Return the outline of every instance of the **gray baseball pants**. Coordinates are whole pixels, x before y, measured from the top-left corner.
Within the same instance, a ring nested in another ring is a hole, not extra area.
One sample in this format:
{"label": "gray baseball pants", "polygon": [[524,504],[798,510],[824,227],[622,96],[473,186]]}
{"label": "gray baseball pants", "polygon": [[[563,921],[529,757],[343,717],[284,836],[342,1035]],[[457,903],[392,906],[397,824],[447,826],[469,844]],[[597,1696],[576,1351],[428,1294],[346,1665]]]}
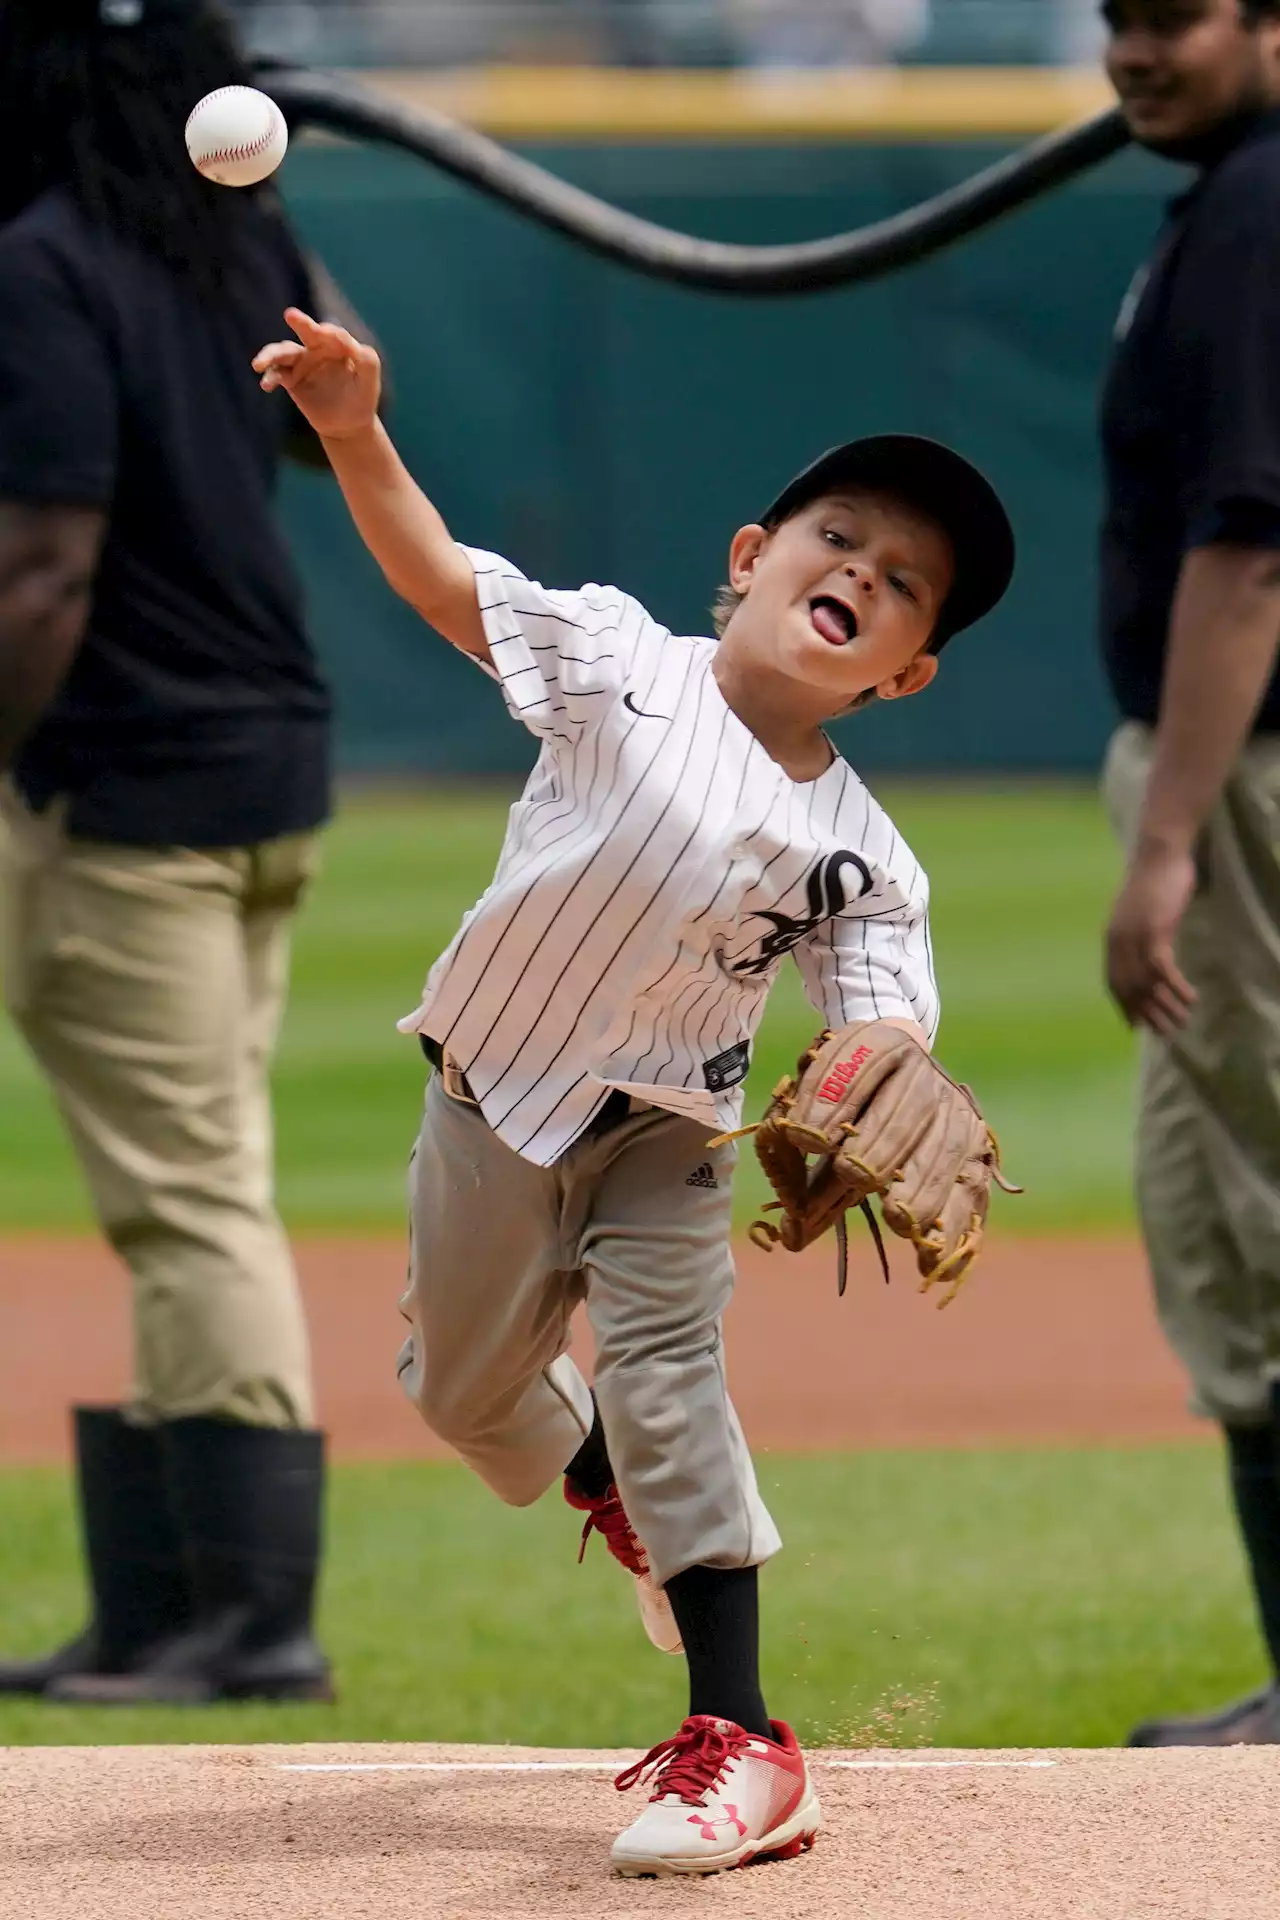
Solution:
{"label": "gray baseball pants", "polygon": [[733,1146],[708,1147],[705,1128],[660,1109],[644,1107],[605,1131],[588,1133],[547,1169],[521,1158],[494,1135],[477,1108],[446,1095],[438,1074],[430,1082],[410,1176],[412,1249],[408,1292],[400,1304],[413,1329],[399,1360],[400,1381],[428,1424],[509,1505],[531,1505],[561,1476],[593,1424],[592,1393],[567,1352],[572,1311],[584,1300],[596,1342],[595,1388],[618,1489],[659,1585],[693,1564],[737,1568],[764,1563],[780,1547],[727,1389],[720,1321],[734,1286],[730,1241]]}

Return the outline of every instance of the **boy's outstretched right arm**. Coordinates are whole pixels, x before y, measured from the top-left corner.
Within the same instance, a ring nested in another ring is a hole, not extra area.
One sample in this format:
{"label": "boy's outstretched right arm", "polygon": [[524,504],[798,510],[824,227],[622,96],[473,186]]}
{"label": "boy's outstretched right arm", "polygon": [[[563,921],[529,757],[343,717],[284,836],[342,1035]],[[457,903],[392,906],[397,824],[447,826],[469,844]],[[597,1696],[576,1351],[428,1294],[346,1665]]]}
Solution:
{"label": "boy's outstretched right arm", "polygon": [[319,435],[358,529],[392,587],[455,647],[481,660],[489,660],[473,567],[438,513],[404,466],[377,414],[381,388],[381,364],[376,349],[363,345],[341,326],[318,323],[299,310],[290,308],[285,317],[298,339],[267,345],[252,363],[266,392],[283,387]]}

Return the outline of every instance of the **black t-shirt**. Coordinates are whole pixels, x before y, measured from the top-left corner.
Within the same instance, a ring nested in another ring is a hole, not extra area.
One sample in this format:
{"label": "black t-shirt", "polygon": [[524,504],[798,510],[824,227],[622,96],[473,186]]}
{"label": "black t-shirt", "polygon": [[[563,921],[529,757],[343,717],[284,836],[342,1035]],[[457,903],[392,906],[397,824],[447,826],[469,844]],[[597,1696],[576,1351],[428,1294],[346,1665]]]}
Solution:
{"label": "black t-shirt", "polygon": [[265,341],[282,337],[284,307],[312,301],[309,273],[272,197],[247,195],[237,208],[239,255],[220,295],[211,298],[152,255],[87,221],[67,192],[45,194],[0,232],[0,500],[104,507],[109,519],[88,628],[64,689],[23,748],[14,770],[19,789],[38,811],[56,795],[69,795],[68,829],[82,836],[133,844],[248,845],[320,824],[329,802],[329,698],[305,632],[300,585],[274,516],[273,492],[288,421],[288,403],[262,394],[249,362]]}
{"label": "black t-shirt", "polygon": [[[1280,111],[1264,114],[1190,192],[1174,203],[1154,257],[1127,298],[1101,412],[1108,501],[1101,541],[1101,630],[1105,660],[1113,691],[1125,717],[1152,723],[1157,718],[1171,611],[1182,561],[1189,550],[1219,542],[1280,549]],[[1280,730],[1280,674],[1268,690],[1257,724],[1263,730]]]}

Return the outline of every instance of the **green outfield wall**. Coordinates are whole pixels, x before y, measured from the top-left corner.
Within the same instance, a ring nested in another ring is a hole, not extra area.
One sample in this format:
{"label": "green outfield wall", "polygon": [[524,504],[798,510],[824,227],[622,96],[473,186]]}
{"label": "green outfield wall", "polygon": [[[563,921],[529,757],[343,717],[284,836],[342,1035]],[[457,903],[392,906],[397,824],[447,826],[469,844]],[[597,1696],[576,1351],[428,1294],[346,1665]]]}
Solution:
{"label": "green outfield wall", "polygon": [[[395,430],[406,455],[463,540],[499,549],[547,582],[618,581],[678,630],[703,630],[729,535],[770,497],[784,477],[828,442],[892,428],[941,435],[981,462],[1011,500],[1023,554],[1017,585],[999,615],[950,650],[937,685],[921,698],[847,722],[844,746],[861,765],[906,770],[1090,770],[1111,721],[1093,641],[1093,539],[1099,503],[1094,409],[1115,312],[1179,175],[1132,153],[939,259],[866,289],[755,301],[670,289],[595,260],[405,157],[317,143],[290,157],[285,188],[296,217],[383,337],[395,375]],[[349,772],[453,775],[507,771],[528,763],[528,745],[481,676],[439,644],[382,586],[325,479],[290,475],[284,507],[309,579],[314,629],[340,693],[342,760]],[[862,141],[739,143],[726,141],[526,144],[524,151],[568,177],[657,221],[716,237],[761,242],[814,236],[872,221],[946,187],[1010,149],[996,141],[872,144]]]}

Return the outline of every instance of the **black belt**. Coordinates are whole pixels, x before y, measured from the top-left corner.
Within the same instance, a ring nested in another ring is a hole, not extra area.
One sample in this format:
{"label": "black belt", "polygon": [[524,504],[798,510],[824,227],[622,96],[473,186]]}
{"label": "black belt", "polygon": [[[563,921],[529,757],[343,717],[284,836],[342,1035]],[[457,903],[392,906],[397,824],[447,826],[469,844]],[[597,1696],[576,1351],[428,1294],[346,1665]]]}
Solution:
{"label": "black belt", "polygon": [[[613,1089],[584,1132],[586,1136],[599,1135],[607,1132],[631,1116],[632,1101],[630,1096],[618,1089]],[[425,1056],[437,1073],[443,1074],[445,1069],[444,1050],[440,1043],[426,1034],[420,1034],[420,1045]],[[465,1075],[455,1066],[451,1071],[463,1099],[472,1103],[479,1111],[479,1103]]]}
{"label": "black belt", "polygon": [[421,1049],[426,1058],[436,1071],[442,1071],[444,1058],[443,1049],[439,1042],[424,1033],[420,1033],[419,1037]]}

